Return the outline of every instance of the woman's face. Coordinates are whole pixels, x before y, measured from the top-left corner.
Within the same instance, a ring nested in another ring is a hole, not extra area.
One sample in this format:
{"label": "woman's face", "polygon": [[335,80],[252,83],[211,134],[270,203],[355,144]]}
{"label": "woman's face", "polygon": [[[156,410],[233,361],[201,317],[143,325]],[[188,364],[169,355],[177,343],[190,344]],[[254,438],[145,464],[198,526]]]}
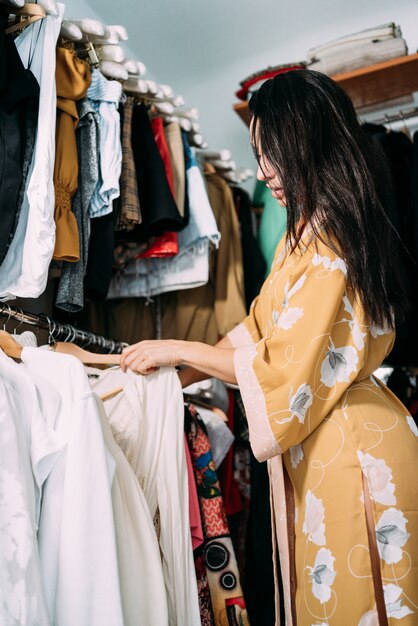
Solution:
{"label": "woman's face", "polygon": [[[266,182],[266,186],[271,190],[273,197],[277,199],[282,206],[286,206],[286,199],[283,190],[282,182],[265,156],[262,152],[259,146],[254,146],[254,149],[258,163],[257,178],[258,180]],[[250,125],[250,132],[252,136],[252,130]]]}

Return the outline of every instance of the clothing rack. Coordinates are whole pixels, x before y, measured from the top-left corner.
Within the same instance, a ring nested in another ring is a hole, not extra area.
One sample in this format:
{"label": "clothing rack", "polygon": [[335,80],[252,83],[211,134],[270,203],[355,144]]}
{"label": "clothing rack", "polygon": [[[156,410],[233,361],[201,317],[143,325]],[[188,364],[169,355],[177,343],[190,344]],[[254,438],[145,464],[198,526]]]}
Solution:
{"label": "clothing rack", "polygon": [[363,121],[369,121],[374,124],[379,125],[391,124],[392,123],[402,121],[416,117],[418,117],[418,106],[404,111],[402,109],[395,113],[386,114],[382,116],[377,118],[367,117],[367,120],[363,118]]}
{"label": "clothing rack", "polygon": [[57,341],[72,342],[84,348],[89,347],[92,351],[113,354],[119,354],[128,344],[124,342],[118,342],[90,332],[79,329],[71,325],[55,321],[44,314],[37,314],[26,312],[19,308],[15,308],[6,304],[1,306],[0,311],[0,317],[7,318],[4,324],[4,328],[10,320],[15,320],[19,323],[15,330],[23,324],[35,327],[40,330],[46,330],[48,333],[48,343],[53,344]]}

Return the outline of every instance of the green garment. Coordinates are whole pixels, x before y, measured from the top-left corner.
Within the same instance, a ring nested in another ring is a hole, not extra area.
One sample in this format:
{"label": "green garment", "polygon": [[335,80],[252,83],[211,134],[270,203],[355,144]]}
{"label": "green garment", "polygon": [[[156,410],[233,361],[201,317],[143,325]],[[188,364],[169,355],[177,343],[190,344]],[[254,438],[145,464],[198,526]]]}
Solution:
{"label": "green garment", "polygon": [[273,260],[276,249],[286,230],[287,222],[287,213],[285,208],[272,196],[271,191],[263,181],[257,181],[254,194],[253,204],[257,207],[263,207],[263,209],[258,236],[259,245],[266,262],[267,268],[266,277],[270,272]]}

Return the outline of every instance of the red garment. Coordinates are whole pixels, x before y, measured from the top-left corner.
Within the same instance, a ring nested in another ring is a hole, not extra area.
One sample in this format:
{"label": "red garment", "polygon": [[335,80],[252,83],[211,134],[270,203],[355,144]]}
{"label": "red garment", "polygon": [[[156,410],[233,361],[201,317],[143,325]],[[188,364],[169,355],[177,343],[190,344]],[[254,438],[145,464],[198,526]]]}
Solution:
{"label": "red garment", "polygon": [[[155,142],[164,164],[164,167],[168,183],[174,199],[174,186],[172,168],[169,151],[163,127],[163,120],[160,118],[152,118],[151,124]],[[140,254],[138,258],[157,258],[175,256],[178,252],[178,238],[177,233],[171,232],[167,232],[157,238],[144,253]]]}
{"label": "red garment", "polygon": [[195,550],[203,543],[204,539],[197,490],[193,468],[191,457],[186,435],[184,435],[185,452],[188,476],[189,496],[189,511],[192,546],[193,550]]}
{"label": "red garment", "polygon": [[[229,450],[225,458],[218,469],[218,477],[221,487],[226,514],[228,516],[234,515],[242,510],[243,508],[240,490],[234,476],[234,443]],[[229,391],[228,421],[228,425],[231,431],[234,432],[234,419],[235,399],[233,391]]]}
{"label": "red garment", "polygon": [[258,72],[241,82],[241,87],[235,94],[240,100],[246,101],[251,87],[253,87],[258,83],[274,77],[279,74],[285,73],[289,71],[304,69],[305,65],[302,63],[298,63],[294,64],[289,64],[273,67],[275,68],[270,67],[263,71]]}
{"label": "red garment", "polygon": [[178,254],[178,240],[177,233],[171,232],[165,232],[163,235],[156,237],[147,250],[136,257],[141,259],[150,258],[157,258],[174,256]]}

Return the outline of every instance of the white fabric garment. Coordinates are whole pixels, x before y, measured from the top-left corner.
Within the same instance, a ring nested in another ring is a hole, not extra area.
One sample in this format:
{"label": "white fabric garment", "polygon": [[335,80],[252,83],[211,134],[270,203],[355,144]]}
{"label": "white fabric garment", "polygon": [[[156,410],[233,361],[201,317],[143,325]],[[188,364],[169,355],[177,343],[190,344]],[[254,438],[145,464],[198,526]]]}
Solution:
{"label": "white fabric garment", "polygon": [[46,626],[50,624],[43,587],[36,533],[37,534],[41,492],[44,483],[63,451],[64,443],[45,423],[42,417],[35,385],[20,367],[0,351],[0,624],[7,626]]}
{"label": "white fabric garment", "polygon": [[112,212],[113,208],[112,204],[113,200],[119,197],[120,191],[119,181],[121,172],[122,160],[122,152],[120,132],[120,115],[117,109],[122,93],[122,86],[118,81],[106,79],[97,68],[92,73],[92,82],[88,90],[87,95],[92,106],[99,115],[100,139],[100,176],[89,207],[90,218],[102,217]]}
{"label": "white fabric garment", "polygon": [[344,47],[332,53],[328,53],[315,62],[310,65],[309,69],[318,71],[326,74],[332,76],[338,73],[350,71],[389,60],[407,54],[407,48],[405,40],[401,38],[393,38],[382,41],[370,41],[365,43],[355,44],[354,46]]}
{"label": "white fabric garment", "polygon": [[307,53],[307,57],[308,61],[312,61],[316,59],[321,58],[330,52],[334,53],[343,47],[370,42],[374,40],[382,41],[384,40],[402,36],[400,27],[393,23],[387,23],[350,34],[312,48]]}
{"label": "white fabric garment", "polygon": [[198,287],[207,284],[209,277],[209,242],[217,247],[220,240],[220,235],[208,197],[202,175],[197,165],[193,163],[186,171],[186,179],[189,201],[190,212],[189,223],[178,235],[179,251],[177,255],[169,258],[139,259],[130,262],[124,270],[115,275],[111,282],[107,299],[126,297],[149,297],[163,293]]}
{"label": "white fabric garment", "polygon": [[226,456],[235,438],[233,434],[227,425],[218,414],[206,408],[196,405],[196,410],[205,425],[210,442],[212,451],[212,459],[217,470]]}
{"label": "white fabric garment", "polygon": [[169,626],[197,626],[201,624],[196,579],[190,533],[187,468],[184,447],[184,407],[180,381],[174,369],[162,368],[146,378],[128,371],[124,373],[118,368],[99,372],[99,378],[90,378],[91,387],[100,395],[122,386],[124,391],[106,401],[105,408],[115,440],[124,452],[142,488],[153,518],[159,508],[161,522],[160,545],[163,561],[163,571],[167,595]]}
{"label": "white fabric garment", "polygon": [[97,397],[98,407],[106,446],[114,458],[116,469],[112,487],[112,498],[115,523],[124,626],[135,626],[142,624],[149,626],[167,626],[168,622],[167,602],[159,548],[152,519],[145,497],[133,471],[124,454],[114,440],[102,400]]}
{"label": "white fabric garment", "polygon": [[0,299],[11,299],[15,297],[27,297],[36,298],[45,290],[50,262],[54,251],[55,239],[53,169],[55,160],[55,125],[56,115],[55,50],[65,5],[58,3],[58,15],[48,15],[41,20],[30,25],[14,40],[23,64],[31,69],[40,86],[40,95],[37,134],[35,146],[16,232],[0,269]]}
{"label": "white fabric garment", "polygon": [[[91,390],[83,365],[74,357],[39,348],[24,347],[22,351],[22,366],[34,377],[42,377],[49,386],[53,386],[60,397],[59,413],[55,423],[56,431],[66,440],[67,446],[66,454],[61,456],[46,482],[44,489],[38,537],[45,591],[51,622],[57,626],[123,626],[123,621],[111,490],[115,468],[115,462],[105,445],[99,411],[96,398]],[[43,391],[42,396],[47,403],[49,395]]]}

